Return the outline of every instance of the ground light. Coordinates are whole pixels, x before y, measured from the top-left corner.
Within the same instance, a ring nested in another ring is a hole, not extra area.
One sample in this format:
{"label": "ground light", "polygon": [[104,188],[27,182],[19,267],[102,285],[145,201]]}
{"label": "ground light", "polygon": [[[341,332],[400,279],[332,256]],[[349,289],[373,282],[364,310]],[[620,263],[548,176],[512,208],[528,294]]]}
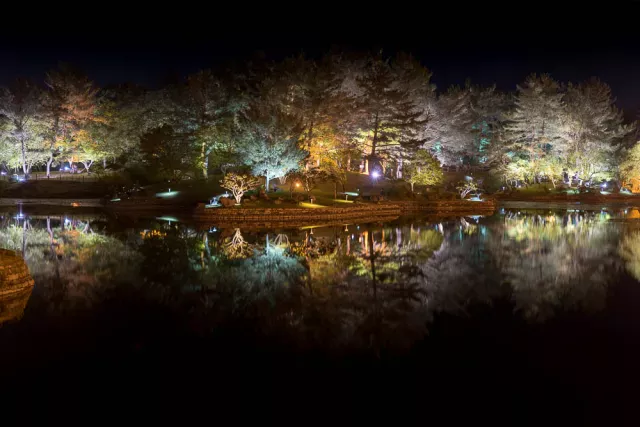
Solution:
{"label": "ground light", "polygon": [[302,207],[311,208],[323,208],[327,206],[311,203],[301,202],[298,204]]}
{"label": "ground light", "polygon": [[181,192],[177,191],[171,191],[169,188],[169,191],[156,193],[156,197],[163,198],[172,198],[176,196]]}

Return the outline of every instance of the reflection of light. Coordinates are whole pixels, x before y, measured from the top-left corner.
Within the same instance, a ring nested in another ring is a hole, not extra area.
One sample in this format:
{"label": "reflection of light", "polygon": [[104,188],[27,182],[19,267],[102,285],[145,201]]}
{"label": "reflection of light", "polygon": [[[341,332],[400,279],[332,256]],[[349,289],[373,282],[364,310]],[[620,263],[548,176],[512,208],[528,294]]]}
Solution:
{"label": "reflection of light", "polygon": [[216,227],[212,227],[210,230],[210,232],[217,232],[217,228]]}
{"label": "reflection of light", "polygon": [[67,166],[65,166],[64,169],[66,171],[70,170],[71,169]]}
{"label": "reflection of light", "polygon": [[178,219],[174,217],[168,216],[163,216],[155,218],[157,219],[172,222],[178,222]]}
{"label": "reflection of light", "polygon": [[7,172],[4,171],[0,172],[0,175],[4,175],[3,176],[7,174],[5,173]]}

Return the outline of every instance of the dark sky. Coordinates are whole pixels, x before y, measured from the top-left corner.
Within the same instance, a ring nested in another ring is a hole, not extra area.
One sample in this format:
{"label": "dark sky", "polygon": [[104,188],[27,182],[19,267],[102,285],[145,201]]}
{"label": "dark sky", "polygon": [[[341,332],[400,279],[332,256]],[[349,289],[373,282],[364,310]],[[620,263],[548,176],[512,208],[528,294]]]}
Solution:
{"label": "dark sky", "polygon": [[64,15],[60,18],[45,16],[26,31],[21,21],[4,25],[0,35],[0,83],[5,84],[20,75],[41,79],[45,71],[60,61],[70,62],[84,69],[94,80],[103,85],[128,81],[148,85],[158,85],[171,74],[184,74],[233,59],[241,60],[261,50],[274,59],[302,52],[316,56],[333,47],[359,51],[379,49],[389,53],[401,50],[411,52],[434,72],[433,80],[440,90],[454,84],[463,84],[466,78],[477,84],[497,84],[500,89],[511,90],[531,72],[548,73],[562,81],[577,81],[596,76],[609,83],[627,117],[634,118],[640,107],[640,32],[637,28],[640,9],[637,2],[608,2],[598,6],[562,6],[546,2],[526,3],[526,8],[515,6],[492,6],[485,2],[473,8],[453,2],[451,7],[415,9],[408,4],[394,3],[394,9],[364,9],[347,10],[341,5],[322,4],[323,11],[257,10],[247,3],[236,9],[215,11],[190,7],[153,14],[146,10],[115,9],[108,14],[92,12],[89,17]]}

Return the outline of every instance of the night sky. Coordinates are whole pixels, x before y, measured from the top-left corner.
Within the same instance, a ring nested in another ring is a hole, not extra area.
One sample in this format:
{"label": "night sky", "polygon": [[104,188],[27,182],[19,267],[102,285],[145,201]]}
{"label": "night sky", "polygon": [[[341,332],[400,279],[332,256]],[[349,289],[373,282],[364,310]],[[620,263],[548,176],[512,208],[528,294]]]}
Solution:
{"label": "night sky", "polygon": [[215,12],[187,9],[154,15],[144,11],[119,10],[108,15],[94,14],[88,19],[66,17],[73,25],[46,26],[47,17],[28,31],[10,21],[2,31],[0,84],[6,84],[19,75],[41,80],[46,70],[63,61],[79,66],[101,85],[130,82],[157,87],[171,76],[181,75],[231,60],[244,60],[259,50],[275,60],[302,52],[316,57],[333,47],[357,51],[383,51],[391,54],[399,50],[411,52],[434,72],[433,80],[440,91],[452,84],[463,84],[468,77],[472,83],[487,85],[495,83],[501,90],[511,90],[531,72],[546,73],[561,81],[579,81],[595,75],[610,84],[627,118],[635,118],[640,108],[640,32],[637,28],[640,9],[637,2],[617,3],[596,9],[592,6],[560,8],[552,3],[536,2],[527,5],[526,9],[492,7],[485,4],[472,8],[465,6],[418,11],[407,7],[380,11],[347,11],[343,8],[328,6],[322,12],[293,14],[271,10],[254,11],[250,16],[242,9]]}

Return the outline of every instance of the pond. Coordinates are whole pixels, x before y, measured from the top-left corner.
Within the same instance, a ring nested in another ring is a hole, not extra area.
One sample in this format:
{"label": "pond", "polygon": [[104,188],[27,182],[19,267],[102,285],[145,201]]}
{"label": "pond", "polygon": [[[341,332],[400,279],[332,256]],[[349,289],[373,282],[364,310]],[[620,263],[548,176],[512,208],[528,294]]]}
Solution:
{"label": "pond", "polygon": [[[291,383],[287,398],[309,406],[311,397],[291,391],[313,389],[313,396],[330,387],[334,399],[348,399],[352,392],[381,403],[387,399],[410,400],[425,393],[441,398],[454,393],[457,399],[484,402],[488,388],[511,410],[535,407],[539,399],[562,399],[565,408],[583,408],[587,402],[625,401],[630,395],[618,380],[635,381],[640,331],[640,211],[632,207],[595,210],[504,209],[490,217],[473,216],[432,219],[408,216],[392,222],[271,230],[182,223],[169,216],[133,221],[117,220],[99,212],[42,214],[4,212],[0,224],[0,247],[21,252],[35,282],[32,291],[0,301],[0,366],[11,366],[0,374],[6,385],[55,387],[73,380],[85,387],[137,378],[146,390],[158,390],[171,383],[187,388],[211,380],[228,396],[284,381]],[[576,411],[567,409],[568,421],[576,421]],[[260,400],[278,400],[267,393]],[[385,392],[372,392],[384,384]]]}

